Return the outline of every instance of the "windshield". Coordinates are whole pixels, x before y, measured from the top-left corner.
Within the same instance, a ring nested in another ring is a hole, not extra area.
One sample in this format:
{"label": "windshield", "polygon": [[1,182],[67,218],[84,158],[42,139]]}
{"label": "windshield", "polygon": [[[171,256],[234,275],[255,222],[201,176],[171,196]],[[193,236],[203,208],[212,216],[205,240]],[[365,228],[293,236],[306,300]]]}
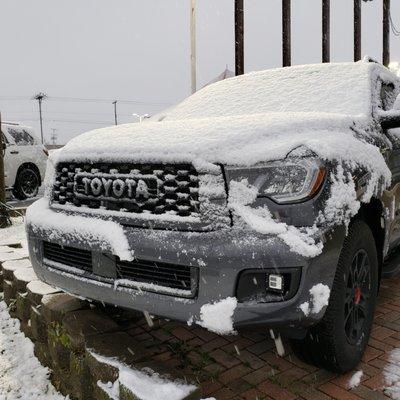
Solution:
{"label": "windshield", "polygon": [[173,120],[179,119],[212,117],[251,114],[279,112],[314,112],[335,113],[345,115],[371,115],[372,108],[371,93],[371,73],[376,67],[370,63],[355,63],[310,65],[275,69],[251,73],[238,77],[222,81],[204,88],[175,107],[160,115],[162,119]]}

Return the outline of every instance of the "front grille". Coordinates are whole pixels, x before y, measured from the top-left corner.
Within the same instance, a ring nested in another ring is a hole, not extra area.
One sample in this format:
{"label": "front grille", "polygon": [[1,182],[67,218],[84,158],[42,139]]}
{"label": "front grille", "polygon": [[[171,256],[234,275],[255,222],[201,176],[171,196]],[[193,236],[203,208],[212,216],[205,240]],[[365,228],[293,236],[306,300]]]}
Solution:
{"label": "front grille", "polygon": [[192,292],[195,288],[197,279],[196,278],[196,274],[197,268],[166,263],[135,259],[134,261],[129,262],[117,260],[117,274],[119,278],[124,279],[132,280],[136,282],[151,284],[158,286],[164,286],[173,289],[177,289]]}
{"label": "front grille", "polygon": [[[44,263],[54,268],[74,274],[80,275],[84,274],[87,279],[99,280],[113,284],[117,280],[121,281],[121,286],[137,286],[144,290],[174,295],[177,297],[192,297],[196,294],[198,278],[198,268],[194,267],[177,265],[173,264],[136,259],[130,262],[122,261],[117,257],[111,257],[114,264],[115,278],[110,278],[110,275],[106,276],[102,275],[93,263],[91,251],[70,247],[44,241],[43,244],[43,253]],[[101,254],[101,257],[107,258],[108,263],[110,260],[110,256]],[[68,267],[74,267],[70,270]]]}
{"label": "front grille", "polygon": [[65,265],[88,272],[92,272],[92,255],[90,251],[80,249],[71,247],[63,246],[53,243],[47,242],[43,242],[43,257],[48,260],[61,264]]}
{"label": "front grille", "polygon": [[90,164],[78,163],[59,163],[56,168],[56,174],[51,203],[55,204],[125,212],[129,213],[168,214],[183,216],[197,216],[199,212],[199,178],[197,172],[191,164],[137,164],[97,163]]}

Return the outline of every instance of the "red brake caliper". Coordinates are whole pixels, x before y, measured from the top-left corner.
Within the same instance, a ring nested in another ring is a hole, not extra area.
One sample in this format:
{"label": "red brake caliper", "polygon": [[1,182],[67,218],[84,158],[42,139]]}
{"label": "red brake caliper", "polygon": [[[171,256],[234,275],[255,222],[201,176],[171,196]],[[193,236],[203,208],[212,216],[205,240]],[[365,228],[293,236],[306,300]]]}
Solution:
{"label": "red brake caliper", "polygon": [[361,299],[361,289],[359,288],[357,288],[355,289],[354,302],[357,306],[358,305]]}

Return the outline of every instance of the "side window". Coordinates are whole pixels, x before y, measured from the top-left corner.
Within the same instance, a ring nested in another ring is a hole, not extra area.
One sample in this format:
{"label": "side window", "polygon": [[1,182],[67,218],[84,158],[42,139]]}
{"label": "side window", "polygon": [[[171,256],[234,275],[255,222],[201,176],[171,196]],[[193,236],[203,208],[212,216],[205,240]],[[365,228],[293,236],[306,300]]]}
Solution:
{"label": "side window", "polygon": [[8,127],[8,132],[14,140],[17,145],[24,146],[29,145],[33,145],[35,144],[35,140],[28,132],[28,131],[22,128],[18,128]]}
{"label": "side window", "polygon": [[3,143],[8,144],[9,144],[9,142],[5,134],[3,133],[5,132],[1,132],[2,138]]}
{"label": "side window", "polygon": [[381,109],[386,111],[392,109],[394,103],[396,99],[396,96],[394,84],[382,82],[381,86],[380,97],[380,107]]}

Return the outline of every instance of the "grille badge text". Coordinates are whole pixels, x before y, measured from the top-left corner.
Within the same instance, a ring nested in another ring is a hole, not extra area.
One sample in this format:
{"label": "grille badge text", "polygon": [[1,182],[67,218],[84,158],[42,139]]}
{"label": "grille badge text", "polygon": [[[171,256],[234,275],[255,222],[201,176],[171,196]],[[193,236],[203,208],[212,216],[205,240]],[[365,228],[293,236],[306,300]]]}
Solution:
{"label": "grille badge text", "polygon": [[76,196],[79,197],[106,199],[142,202],[157,196],[158,191],[157,177],[150,175],[140,175],[134,176],[126,174],[99,174],[79,173],[75,175],[74,191]]}

